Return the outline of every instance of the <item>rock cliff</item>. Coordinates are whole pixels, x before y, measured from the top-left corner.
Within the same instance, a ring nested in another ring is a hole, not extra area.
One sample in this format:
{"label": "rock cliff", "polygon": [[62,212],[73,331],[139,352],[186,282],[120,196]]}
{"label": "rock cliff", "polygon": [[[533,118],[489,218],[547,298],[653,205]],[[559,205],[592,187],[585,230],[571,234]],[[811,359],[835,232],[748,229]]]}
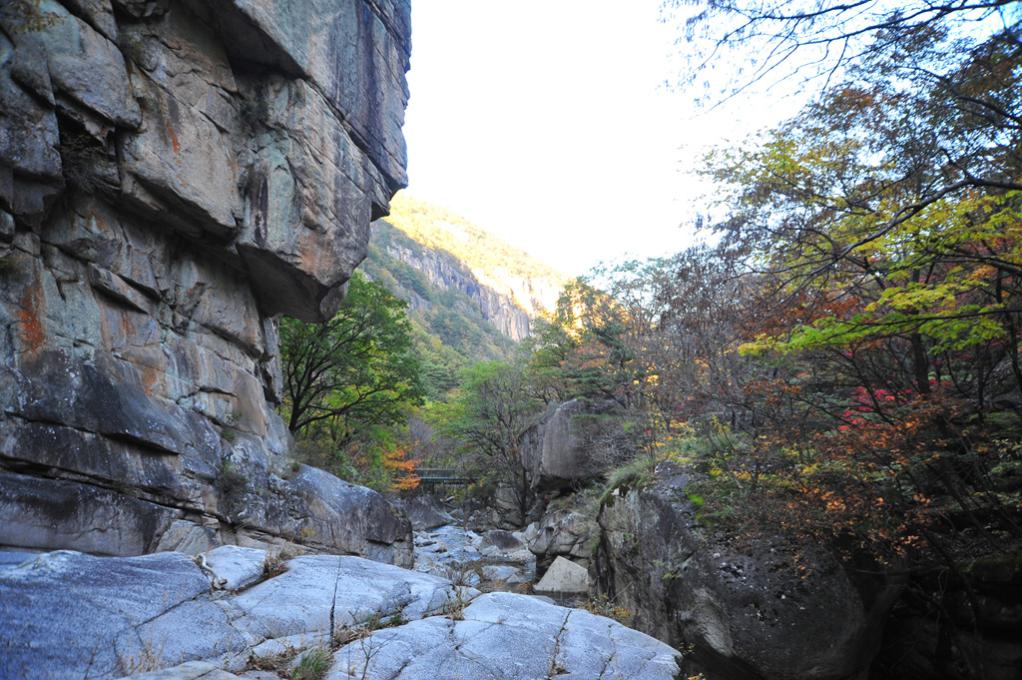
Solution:
{"label": "rock cliff", "polygon": [[[426,202],[402,194],[395,197],[393,214],[374,223],[367,271],[393,289],[396,294],[407,300],[414,315],[425,319],[435,307],[457,307],[468,325],[475,324],[477,319],[513,341],[519,341],[529,336],[536,318],[553,310],[567,277],[525,253],[505,243],[464,218]],[[443,322],[425,324],[438,335]],[[444,338],[448,344],[457,344],[457,338]]]}
{"label": "rock cliff", "polygon": [[288,434],[274,411],[281,389],[274,316],[283,313],[310,320],[328,318],[343,296],[344,284],[366,253],[370,221],[387,213],[390,196],[406,182],[403,122],[410,43],[408,0],[193,0],[13,0],[0,11],[0,548],[68,548],[109,555],[135,555],[161,549],[201,550],[221,542],[249,544],[287,543],[411,564],[409,523],[378,495],[290,461]]}
{"label": "rock cliff", "polygon": [[[385,267],[388,260],[402,264],[420,273],[428,286],[443,292],[451,292],[467,301],[466,312],[478,317],[511,340],[520,341],[529,335],[531,318],[529,312],[519,306],[509,293],[501,293],[480,282],[468,266],[450,253],[426,247],[409,238],[402,238],[394,227],[386,220],[381,220],[373,224],[373,239],[381,248],[381,262]],[[408,301],[411,312],[423,311],[427,313],[437,302],[429,290],[422,290],[413,284],[401,287],[398,293]]]}
{"label": "rock cliff", "polygon": [[865,678],[879,646],[884,619],[903,584],[864,572],[854,576],[822,547],[793,544],[780,535],[738,539],[717,533],[702,525],[686,490],[692,479],[684,469],[670,462],[657,465],[652,485],[641,489],[620,489],[601,510],[598,520],[601,528],[600,544],[593,569],[599,591],[633,614],[633,626],[687,652],[683,672],[733,680],[845,680]]}

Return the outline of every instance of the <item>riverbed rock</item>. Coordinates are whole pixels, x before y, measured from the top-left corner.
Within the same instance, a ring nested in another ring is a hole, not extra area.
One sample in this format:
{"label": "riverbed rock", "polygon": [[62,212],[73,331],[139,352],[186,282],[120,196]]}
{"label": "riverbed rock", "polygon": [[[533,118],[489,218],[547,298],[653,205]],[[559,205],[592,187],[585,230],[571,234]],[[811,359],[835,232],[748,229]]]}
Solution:
{"label": "riverbed rock", "polygon": [[238,677],[276,677],[259,673],[275,667],[284,672],[287,662],[306,650],[340,642],[329,677],[347,677],[376,678],[391,677],[396,668],[406,665],[405,677],[454,677],[471,667],[492,669],[495,678],[546,678],[558,667],[567,677],[594,678],[605,671],[624,680],[651,680],[676,677],[678,654],[668,646],[610,620],[542,602],[532,597],[502,593],[480,597],[476,590],[455,586],[444,579],[352,556],[314,555],[295,558],[235,592],[211,588],[217,578],[188,556],[170,552],[134,557],[101,558],[67,550],[42,554],[0,570],[0,650],[0,677],[57,680],[86,677],[102,680],[127,676],[164,680],[228,680]]}
{"label": "riverbed rock", "polygon": [[498,530],[490,531],[483,535],[457,526],[448,525],[429,531],[415,532],[415,570],[444,577],[453,581],[485,590],[513,588],[533,582],[536,575],[536,559],[525,547],[521,540],[511,533]]}
{"label": "riverbed rock", "polygon": [[267,0],[43,0],[0,6],[0,357],[0,548],[46,550],[66,548],[108,555],[135,555],[172,548],[196,554],[221,544],[349,553],[411,565],[411,527],[381,496],[295,464],[288,430],[276,412],[282,390],[276,315],[324,321],[338,308],[349,276],[365,255],[371,220],[386,214],[392,194],[405,183],[403,123],[410,44],[408,0],[319,0],[287,6]]}
{"label": "riverbed rock", "polygon": [[455,523],[454,518],[442,507],[441,503],[428,493],[422,493],[409,498],[392,501],[395,505],[404,511],[412,525],[414,531],[427,531]]}
{"label": "riverbed rock", "polygon": [[686,658],[684,672],[738,680],[843,680],[862,677],[877,651],[884,618],[902,588],[899,582],[863,576],[854,580],[833,556],[813,546],[799,545],[780,535],[737,541],[703,528],[685,490],[693,479],[683,468],[671,463],[661,463],[655,470],[655,482],[649,488],[624,490],[603,507],[599,519],[603,534],[593,571],[599,593],[633,615],[632,625],[679,648],[693,650]]}
{"label": "riverbed rock", "polygon": [[229,590],[237,590],[258,581],[263,576],[266,563],[266,551],[252,548],[224,545],[202,554],[199,563],[205,568],[213,583],[214,587]]}
{"label": "riverbed rock", "polygon": [[587,569],[563,557],[558,556],[540,580],[534,587],[535,591],[539,593],[556,594],[576,594],[588,592],[589,584],[589,578]]}
{"label": "riverbed rock", "polygon": [[430,680],[438,678],[492,678],[496,680],[538,680],[552,677],[591,680],[602,677],[643,680],[673,680],[678,675],[677,652],[661,642],[625,627],[612,620],[582,610],[565,608],[529,597],[507,593],[491,593],[477,598],[456,617],[432,617],[395,628],[378,631],[364,640],[347,644],[333,655],[335,660],[328,677],[334,680],[348,679],[381,680],[400,676],[409,680]]}

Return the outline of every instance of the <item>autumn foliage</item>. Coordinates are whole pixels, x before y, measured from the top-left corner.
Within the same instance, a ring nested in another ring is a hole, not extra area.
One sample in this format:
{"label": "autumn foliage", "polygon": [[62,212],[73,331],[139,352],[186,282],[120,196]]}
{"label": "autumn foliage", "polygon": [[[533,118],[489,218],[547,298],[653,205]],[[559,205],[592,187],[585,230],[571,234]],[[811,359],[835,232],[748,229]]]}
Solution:
{"label": "autumn foliage", "polygon": [[420,461],[409,457],[407,450],[400,448],[394,448],[384,453],[382,459],[382,465],[392,476],[391,489],[396,492],[413,491],[420,486],[421,480],[416,471]]}

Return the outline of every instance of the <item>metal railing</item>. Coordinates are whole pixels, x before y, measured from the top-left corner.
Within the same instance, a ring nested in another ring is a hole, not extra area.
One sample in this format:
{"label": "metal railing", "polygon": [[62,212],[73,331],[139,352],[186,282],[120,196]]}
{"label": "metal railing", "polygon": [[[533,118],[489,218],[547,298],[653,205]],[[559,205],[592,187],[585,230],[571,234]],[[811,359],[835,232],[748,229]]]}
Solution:
{"label": "metal railing", "polygon": [[449,468],[417,468],[415,472],[420,479],[420,483],[426,485],[437,485],[441,484],[464,485],[472,483],[474,479],[467,476],[460,470]]}

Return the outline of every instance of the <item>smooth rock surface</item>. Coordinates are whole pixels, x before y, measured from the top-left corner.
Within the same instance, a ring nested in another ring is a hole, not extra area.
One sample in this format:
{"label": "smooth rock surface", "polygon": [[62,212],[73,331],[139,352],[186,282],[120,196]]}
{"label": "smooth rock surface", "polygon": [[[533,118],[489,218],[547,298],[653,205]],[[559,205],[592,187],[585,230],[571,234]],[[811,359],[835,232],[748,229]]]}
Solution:
{"label": "smooth rock surface", "polygon": [[587,569],[559,555],[533,589],[540,593],[571,594],[588,592],[589,580]]}
{"label": "smooth rock surface", "polygon": [[[137,557],[101,558],[68,551],[41,554],[17,566],[0,569],[0,677],[55,680],[87,677],[99,680],[128,676],[159,680],[221,680],[282,677],[266,671],[267,666],[283,669],[303,651],[337,640],[351,640],[336,651],[329,678],[391,678],[401,666],[408,678],[478,677],[484,667],[496,678],[546,678],[558,672],[574,678],[619,677],[625,680],[652,680],[676,677],[678,653],[662,643],[607,619],[549,604],[532,597],[503,593],[480,596],[477,590],[458,587],[441,578],[351,556],[314,555],[292,559],[257,583],[233,592],[211,588],[211,575],[185,554],[167,552]],[[239,553],[222,549],[220,557]]]}
{"label": "smooth rock surface", "polygon": [[266,558],[266,552],[258,549],[224,545],[202,554],[200,564],[206,568],[215,587],[228,590],[237,590],[253,583],[263,577]]}
{"label": "smooth rock surface", "polygon": [[496,680],[545,680],[552,677],[585,680],[608,678],[655,680],[674,680],[678,675],[677,652],[661,642],[624,627],[613,620],[543,602],[535,598],[507,593],[491,593],[480,597],[466,607],[459,618],[432,617],[395,628],[378,631],[364,640],[350,643],[335,653],[333,666],[327,677],[332,679],[384,680],[400,676],[409,680],[435,680],[439,678],[484,678]]}

